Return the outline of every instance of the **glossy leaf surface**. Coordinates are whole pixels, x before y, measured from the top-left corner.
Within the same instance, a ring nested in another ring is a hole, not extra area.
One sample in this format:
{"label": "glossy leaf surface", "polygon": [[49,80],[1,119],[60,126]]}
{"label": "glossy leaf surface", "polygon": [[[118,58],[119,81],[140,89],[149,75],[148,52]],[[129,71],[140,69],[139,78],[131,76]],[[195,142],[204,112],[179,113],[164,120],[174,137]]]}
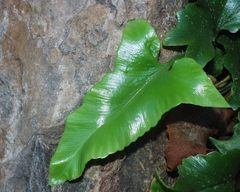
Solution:
{"label": "glossy leaf surface", "polygon": [[164,41],[164,45],[169,46],[182,46],[187,45],[186,56],[193,58],[197,61],[203,66],[214,57],[215,53],[214,49],[213,44],[218,34],[222,30],[227,30],[231,32],[236,32],[240,27],[240,0],[198,0],[197,2],[188,4],[185,8],[177,13],[177,17],[178,21],[177,26],[171,31],[167,35]]}
{"label": "glossy leaf surface", "polygon": [[82,106],[68,116],[66,121],[64,133],[60,141],[56,151],[51,161],[50,168],[49,183],[52,185],[61,183],[67,180],[72,180],[78,178],[82,173],[87,162],[92,159],[103,158],[127,146],[141,136],[152,127],[155,126],[163,114],[167,111],[181,103],[189,103],[203,106],[228,107],[228,105],[222,96],[220,95],[199,65],[194,60],[187,58],[180,59],[163,65],[158,63],[157,59],[160,47],[160,42],[153,28],[145,20],[136,20],[128,23],[125,29],[115,62],[115,69],[108,74],[87,93],[84,99]]}

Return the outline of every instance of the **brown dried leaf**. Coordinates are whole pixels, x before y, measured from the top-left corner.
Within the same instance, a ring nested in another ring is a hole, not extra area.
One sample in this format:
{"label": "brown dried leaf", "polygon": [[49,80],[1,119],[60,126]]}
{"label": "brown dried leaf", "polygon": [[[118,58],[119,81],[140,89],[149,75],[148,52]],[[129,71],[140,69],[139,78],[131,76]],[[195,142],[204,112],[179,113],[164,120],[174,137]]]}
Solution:
{"label": "brown dried leaf", "polygon": [[167,164],[167,171],[174,171],[179,164],[181,163],[182,159],[192,155],[201,154],[206,154],[208,150],[206,146],[207,141],[210,134],[211,135],[213,131],[213,130],[186,122],[178,122],[171,124],[167,125],[167,131],[169,139],[169,140],[166,146],[165,152],[165,156]]}
{"label": "brown dried leaf", "polygon": [[181,105],[169,113],[166,119],[167,132],[169,140],[166,146],[165,151],[165,155],[167,166],[167,171],[172,171],[176,170],[176,167],[181,163],[182,159],[192,155],[201,154],[205,154],[209,151],[206,146],[209,136],[216,135],[220,133],[226,133],[226,128],[233,115],[233,111],[228,109],[207,108],[190,105]]}

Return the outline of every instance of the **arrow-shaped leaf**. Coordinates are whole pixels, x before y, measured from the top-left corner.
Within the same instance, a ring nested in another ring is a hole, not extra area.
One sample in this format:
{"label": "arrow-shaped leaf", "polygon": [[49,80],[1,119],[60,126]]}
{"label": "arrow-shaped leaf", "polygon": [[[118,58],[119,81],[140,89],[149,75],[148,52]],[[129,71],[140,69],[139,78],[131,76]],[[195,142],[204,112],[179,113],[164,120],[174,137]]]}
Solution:
{"label": "arrow-shaped leaf", "polygon": [[220,95],[199,65],[193,59],[185,58],[174,61],[164,65],[158,63],[157,58],[160,47],[160,42],[153,28],[145,20],[136,20],[128,23],[125,29],[115,62],[115,70],[108,74],[87,93],[81,107],[69,115],[66,121],[65,129],[56,151],[51,161],[50,170],[49,183],[52,185],[61,183],[67,180],[72,180],[78,178],[82,173],[86,164],[90,159],[103,158],[127,146],[148,131],[151,127],[155,126],[163,114],[172,108],[182,103],[189,103],[203,106],[228,107],[228,105],[222,96]]}
{"label": "arrow-shaped leaf", "polygon": [[176,28],[175,28],[167,34],[167,36],[164,41],[164,45],[169,46],[182,46],[187,45],[186,56],[193,58],[197,61],[203,66],[214,57],[215,52],[213,44],[218,34],[221,30],[227,30],[231,32],[236,32],[240,27],[240,0],[198,0],[197,2],[188,4],[185,8],[177,13],[177,17],[178,21]]}

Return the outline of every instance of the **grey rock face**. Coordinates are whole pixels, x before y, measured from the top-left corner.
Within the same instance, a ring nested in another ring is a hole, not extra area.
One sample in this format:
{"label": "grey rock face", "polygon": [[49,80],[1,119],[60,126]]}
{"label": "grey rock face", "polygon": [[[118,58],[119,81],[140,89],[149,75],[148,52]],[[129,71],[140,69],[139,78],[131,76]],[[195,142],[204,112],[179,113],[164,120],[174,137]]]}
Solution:
{"label": "grey rock face", "polygon": [[[146,171],[142,171],[144,182],[134,181],[137,176],[136,169],[134,175],[128,175],[134,185],[139,185],[134,188],[122,178],[126,176],[128,168],[124,162],[137,162],[144,152],[151,153],[153,142],[147,142],[131,153],[120,153],[120,155],[112,156],[104,161],[94,161],[88,167],[83,177],[76,181],[52,188],[47,185],[48,169],[50,159],[55,149],[63,129],[64,120],[68,113],[80,105],[83,95],[108,71],[112,68],[115,55],[121,37],[123,26],[128,20],[136,18],[145,18],[151,22],[161,37],[174,24],[176,11],[183,5],[184,1],[172,0],[60,0],[24,0],[20,1],[12,0],[0,0],[0,192],[18,192],[25,191],[29,192],[106,191],[146,191],[152,174],[159,161],[164,161],[160,152],[158,160],[150,161],[144,161],[144,166],[148,166],[147,162],[151,162]],[[164,51],[161,55],[162,60],[168,58],[170,54]]]}

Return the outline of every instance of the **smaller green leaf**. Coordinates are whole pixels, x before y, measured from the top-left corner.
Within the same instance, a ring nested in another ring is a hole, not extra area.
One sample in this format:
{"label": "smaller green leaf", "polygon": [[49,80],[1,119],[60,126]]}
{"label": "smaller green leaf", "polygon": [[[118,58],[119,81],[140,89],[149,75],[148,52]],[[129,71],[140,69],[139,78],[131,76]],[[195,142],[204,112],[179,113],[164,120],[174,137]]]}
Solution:
{"label": "smaller green leaf", "polygon": [[194,3],[188,5],[182,10],[177,13],[177,17],[178,23],[176,27],[171,31],[167,34],[167,36],[162,43],[166,46],[181,46],[188,45],[186,52],[186,56],[193,58],[199,63],[203,66],[210,60],[214,57],[214,49],[212,44],[212,40],[214,35],[212,29],[213,24],[210,14],[200,7]]}
{"label": "smaller green leaf", "polygon": [[235,124],[234,130],[234,134],[231,139],[227,140],[219,140],[212,138],[210,138],[211,141],[217,148],[221,153],[224,153],[228,151],[236,149],[240,150],[240,124],[239,122],[236,126]]}
{"label": "smaller green leaf", "polygon": [[211,19],[213,20],[214,24],[214,28],[216,33],[222,30],[227,30],[231,32],[232,33],[236,33],[240,27],[240,4],[239,0],[198,0],[198,5],[202,7],[206,10],[211,14]]}
{"label": "smaller green leaf", "polygon": [[240,165],[239,161],[240,155],[240,150],[233,150],[223,154],[218,152],[212,152],[206,155],[202,155],[192,156],[187,158],[183,160],[182,164],[178,168],[179,176],[176,183],[173,187],[167,186],[161,182],[160,180],[158,184],[154,181],[152,185],[154,190],[153,192],[202,192],[235,192],[235,178],[240,170]]}
{"label": "smaller green leaf", "polygon": [[236,109],[240,107],[240,58],[239,54],[240,46],[240,38],[239,34],[235,34],[237,35],[231,35],[232,38],[229,37],[225,35],[221,35],[218,40],[219,43],[223,45],[225,50],[226,54],[221,57],[218,62],[222,64],[229,72],[231,75],[233,84],[232,85],[232,94],[229,102],[231,106],[235,109]]}
{"label": "smaller green leaf", "polygon": [[240,27],[240,0],[199,0],[194,3],[189,3],[184,9],[177,13],[177,17],[178,21],[177,26],[171,31],[167,35],[165,39],[163,44],[166,46],[182,46],[187,45],[186,56],[194,58],[197,62],[203,66],[205,66],[207,62],[214,58],[214,48],[213,43],[218,35],[219,32],[223,30],[227,30],[231,32],[237,32]]}

